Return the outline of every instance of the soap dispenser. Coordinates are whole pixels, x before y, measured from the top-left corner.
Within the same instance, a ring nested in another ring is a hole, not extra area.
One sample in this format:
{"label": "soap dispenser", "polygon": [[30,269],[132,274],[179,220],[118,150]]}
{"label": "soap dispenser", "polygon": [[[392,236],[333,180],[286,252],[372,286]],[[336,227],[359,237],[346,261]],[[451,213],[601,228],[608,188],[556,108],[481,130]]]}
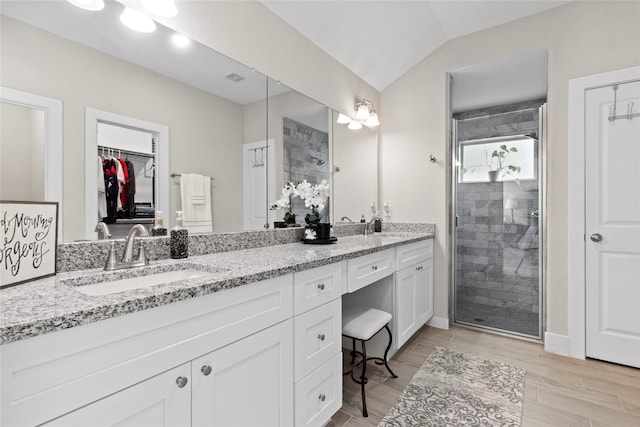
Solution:
{"label": "soap dispenser", "polygon": [[170,255],[172,259],[182,259],[188,257],[188,230],[183,227],[183,211],[176,211],[176,226],[171,229],[170,236]]}
{"label": "soap dispenser", "polygon": [[155,218],[155,223],[153,228],[152,229],[152,236],[166,236],[167,234],[167,230],[164,224],[163,218],[162,211],[156,211]]}

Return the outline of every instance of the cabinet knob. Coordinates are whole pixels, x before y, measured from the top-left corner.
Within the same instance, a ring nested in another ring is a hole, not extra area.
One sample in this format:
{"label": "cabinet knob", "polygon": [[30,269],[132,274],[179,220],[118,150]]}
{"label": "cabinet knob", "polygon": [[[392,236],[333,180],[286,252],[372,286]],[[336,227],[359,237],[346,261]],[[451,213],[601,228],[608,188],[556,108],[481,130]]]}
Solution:
{"label": "cabinet knob", "polygon": [[188,378],[184,377],[181,376],[176,379],[176,383],[180,389],[186,386],[188,382]]}
{"label": "cabinet knob", "polygon": [[420,271],[424,268],[421,266],[417,266],[416,269],[418,271]]}
{"label": "cabinet knob", "polygon": [[318,284],[317,286],[319,290],[324,290],[325,288],[325,284],[323,283]]}
{"label": "cabinet knob", "polygon": [[602,241],[603,237],[602,235],[598,233],[595,233],[591,235],[590,238],[593,242],[598,242]]}
{"label": "cabinet knob", "polygon": [[325,340],[325,336],[324,334],[320,334],[319,333],[318,338],[320,341],[324,341]]}
{"label": "cabinet knob", "polygon": [[325,401],[326,397],[324,394],[320,394],[319,396],[319,400],[323,402]]}
{"label": "cabinet knob", "polygon": [[372,268],[373,271],[377,271],[378,268],[377,265],[373,265]]}
{"label": "cabinet knob", "polygon": [[212,367],[209,365],[204,365],[201,367],[201,371],[204,376],[208,376],[212,371]]}

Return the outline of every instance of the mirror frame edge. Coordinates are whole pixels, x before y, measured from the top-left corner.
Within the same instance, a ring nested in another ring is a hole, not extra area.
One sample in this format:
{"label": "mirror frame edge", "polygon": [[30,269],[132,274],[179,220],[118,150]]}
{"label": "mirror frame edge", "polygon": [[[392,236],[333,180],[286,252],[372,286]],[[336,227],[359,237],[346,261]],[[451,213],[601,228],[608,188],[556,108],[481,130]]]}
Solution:
{"label": "mirror frame edge", "polygon": [[4,86],[0,86],[0,100],[6,102],[43,111],[45,115],[44,147],[43,148],[45,171],[44,177],[45,201],[58,202],[58,241],[63,241],[63,173],[64,169],[63,164],[63,101],[56,99],[11,88]]}

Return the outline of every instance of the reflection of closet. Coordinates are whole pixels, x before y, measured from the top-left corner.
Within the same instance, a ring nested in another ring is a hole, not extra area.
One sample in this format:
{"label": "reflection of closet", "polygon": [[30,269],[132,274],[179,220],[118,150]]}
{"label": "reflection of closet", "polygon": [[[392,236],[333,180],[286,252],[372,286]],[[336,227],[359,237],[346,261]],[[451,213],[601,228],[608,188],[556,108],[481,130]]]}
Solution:
{"label": "reflection of closet", "polygon": [[130,129],[107,124],[99,123],[97,152],[98,158],[98,220],[109,224],[111,232],[114,237],[123,237],[127,234],[132,225],[137,224],[151,225],[155,215],[155,139],[151,134]]}

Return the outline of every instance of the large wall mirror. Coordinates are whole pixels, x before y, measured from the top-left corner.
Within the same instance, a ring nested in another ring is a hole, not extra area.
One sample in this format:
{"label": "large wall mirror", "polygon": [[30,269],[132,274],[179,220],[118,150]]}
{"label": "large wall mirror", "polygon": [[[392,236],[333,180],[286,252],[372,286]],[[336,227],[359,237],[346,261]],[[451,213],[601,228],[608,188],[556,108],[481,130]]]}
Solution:
{"label": "large wall mirror", "polygon": [[[63,159],[58,166],[63,172],[63,242],[98,238],[94,228],[99,219],[96,178],[99,156],[107,155],[137,160],[136,177],[153,180],[150,197],[140,194],[139,212],[149,212],[147,204],[163,210],[166,226],[173,226],[175,211],[181,209],[181,174],[197,174],[210,177],[213,232],[271,229],[282,213],[268,209],[287,180],[318,180],[326,178],[332,184],[332,147],[345,141],[333,141],[332,110],[198,43],[179,48],[170,43],[173,31],[160,25],[150,34],[136,33],[121,25],[119,18],[123,5],[118,2],[105,2],[105,9],[96,13],[82,10],[65,1],[3,1],[1,13],[2,86],[60,100],[63,106]],[[106,125],[150,133],[152,148],[150,152],[120,144],[112,146],[98,142],[98,126]],[[168,129],[166,139],[159,138],[155,127]],[[91,111],[99,113],[95,122],[87,120]],[[331,202],[326,213],[328,219],[336,204]],[[130,123],[152,124],[153,130]],[[352,160],[343,160],[342,167]]]}

